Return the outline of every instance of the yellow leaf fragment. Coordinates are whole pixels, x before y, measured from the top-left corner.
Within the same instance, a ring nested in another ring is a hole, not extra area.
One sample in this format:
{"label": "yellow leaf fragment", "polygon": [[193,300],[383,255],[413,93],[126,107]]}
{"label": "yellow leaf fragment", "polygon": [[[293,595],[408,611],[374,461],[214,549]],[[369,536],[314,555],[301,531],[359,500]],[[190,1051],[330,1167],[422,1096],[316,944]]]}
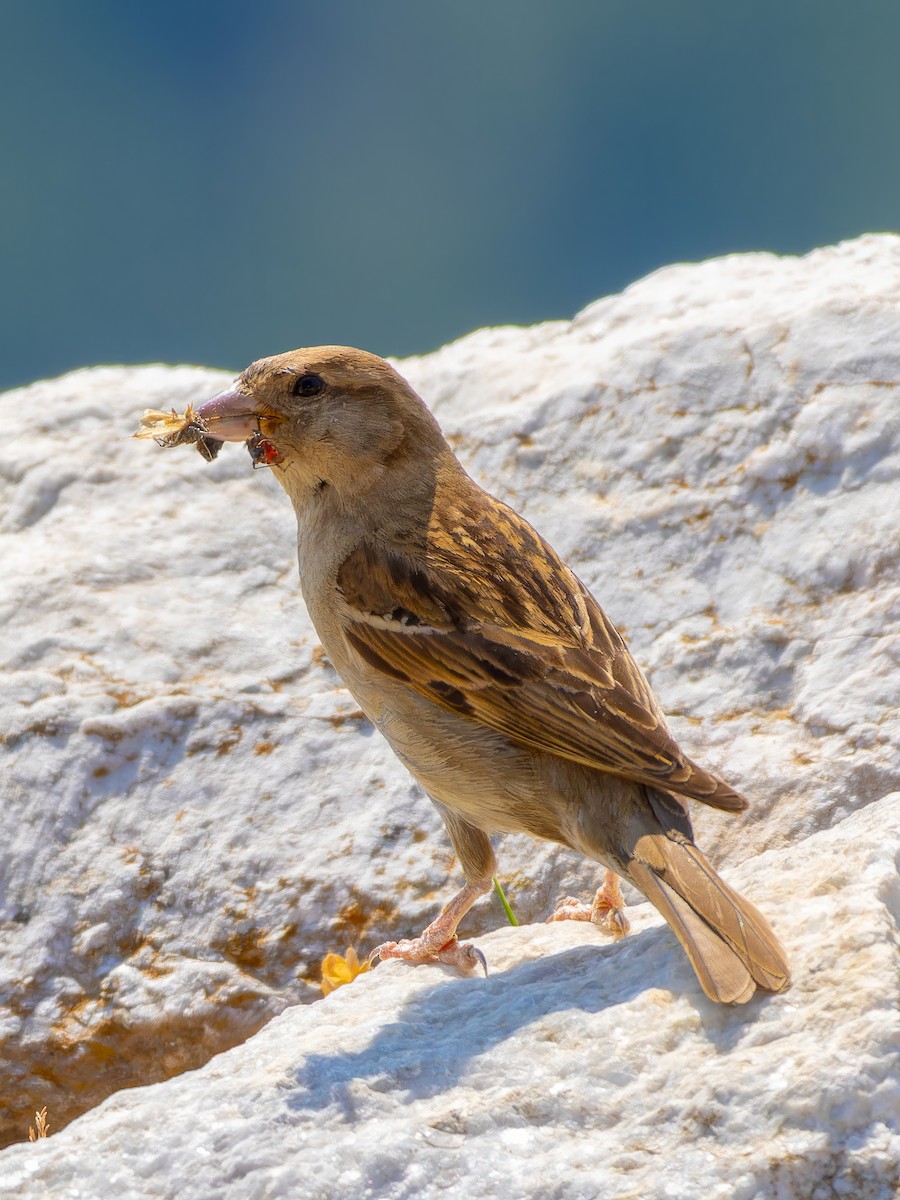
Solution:
{"label": "yellow leaf fragment", "polygon": [[321,966],[322,975],[321,986],[323,995],[327,995],[338,988],[353,981],[357,976],[370,970],[371,964],[367,959],[360,963],[354,947],[348,947],[344,956],[334,953],[329,953],[323,958]]}

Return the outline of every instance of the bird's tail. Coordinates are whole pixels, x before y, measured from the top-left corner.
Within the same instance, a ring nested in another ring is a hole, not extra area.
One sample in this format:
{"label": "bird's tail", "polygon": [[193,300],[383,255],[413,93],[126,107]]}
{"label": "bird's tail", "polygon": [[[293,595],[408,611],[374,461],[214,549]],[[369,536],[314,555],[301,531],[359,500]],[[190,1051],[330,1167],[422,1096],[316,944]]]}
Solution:
{"label": "bird's tail", "polygon": [[757,908],[727,885],[689,838],[672,828],[667,832],[647,832],[635,840],[628,868],[631,878],[669,923],[684,949],[707,996],[721,1003],[740,1004],[750,1000],[757,988],[777,994],[790,986],[790,972],[784,949],[769,924]]}

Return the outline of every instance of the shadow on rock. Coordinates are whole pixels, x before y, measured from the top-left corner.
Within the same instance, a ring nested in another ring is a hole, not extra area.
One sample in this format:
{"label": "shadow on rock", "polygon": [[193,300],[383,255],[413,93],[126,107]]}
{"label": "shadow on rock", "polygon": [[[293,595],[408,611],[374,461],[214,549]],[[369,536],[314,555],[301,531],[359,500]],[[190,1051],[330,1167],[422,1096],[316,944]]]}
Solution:
{"label": "shadow on rock", "polygon": [[671,985],[674,993],[689,996],[705,1034],[721,1052],[728,1052],[758,1018],[767,999],[762,994],[738,1008],[717,1005],[701,994],[690,967],[666,928],[644,930],[617,944],[577,947],[525,963],[485,979],[454,978],[449,968],[396,968],[440,971],[447,980],[414,996],[401,1011],[399,1019],[386,1024],[365,1049],[337,1054],[310,1055],[297,1071],[288,1107],[297,1112],[335,1104],[344,1109],[348,1121],[354,1119],[353,1083],[365,1080],[372,1091],[404,1091],[408,1100],[435,1095],[458,1084],[473,1059],[514,1038],[524,1028],[552,1014],[571,1011],[599,1015],[629,1003],[646,990]]}

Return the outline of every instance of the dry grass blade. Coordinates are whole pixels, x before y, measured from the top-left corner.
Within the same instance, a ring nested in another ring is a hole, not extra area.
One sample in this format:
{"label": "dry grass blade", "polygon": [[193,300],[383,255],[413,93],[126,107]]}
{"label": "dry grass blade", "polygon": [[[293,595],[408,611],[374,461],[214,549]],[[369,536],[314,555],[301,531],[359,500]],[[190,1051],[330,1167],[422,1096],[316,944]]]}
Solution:
{"label": "dry grass blade", "polygon": [[200,422],[195,413],[193,407],[189,405],[182,417],[173,407],[170,411],[146,409],[139,421],[140,429],[133,434],[137,438],[166,438],[177,436],[189,426],[205,424]]}
{"label": "dry grass blade", "polygon": [[35,1113],[35,1122],[33,1126],[29,1126],[29,1141],[33,1142],[39,1139],[49,1137],[49,1122],[47,1118],[47,1109],[45,1105],[43,1109]]}
{"label": "dry grass blade", "polygon": [[207,461],[212,461],[218,453],[222,443],[207,436],[208,427],[206,421],[199,417],[190,404],[181,416],[174,408],[169,411],[157,410],[146,410],[139,421],[140,427],[133,436],[140,439],[154,439],[162,448],[169,448],[184,444],[194,445]]}

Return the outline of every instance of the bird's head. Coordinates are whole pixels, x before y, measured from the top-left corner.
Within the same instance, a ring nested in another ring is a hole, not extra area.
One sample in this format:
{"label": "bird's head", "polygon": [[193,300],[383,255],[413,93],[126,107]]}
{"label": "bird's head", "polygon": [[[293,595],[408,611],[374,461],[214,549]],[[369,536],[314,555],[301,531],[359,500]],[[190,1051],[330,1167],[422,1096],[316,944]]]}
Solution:
{"label": "bird's head", "polygon": [[326,486],[345,498],[361,497],[373,489],[388,468],[397,476],[423,466],[447,449],[437,423],[411,387],[386,361],[370,353],[347,347],[327,346],[295,350],[253,362],[230,387],[200,407],[197,414],[205,421],[211,438],[223,441],[245,441],[259,434],[271,445],[270,460],[289,495]]}

